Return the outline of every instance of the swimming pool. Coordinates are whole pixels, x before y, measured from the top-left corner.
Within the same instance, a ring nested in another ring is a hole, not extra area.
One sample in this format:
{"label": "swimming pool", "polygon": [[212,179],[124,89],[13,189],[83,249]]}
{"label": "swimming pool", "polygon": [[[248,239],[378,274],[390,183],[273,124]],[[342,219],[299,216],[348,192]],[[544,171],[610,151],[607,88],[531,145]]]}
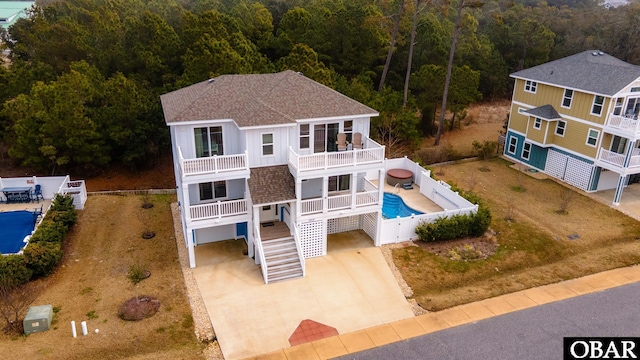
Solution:
{"label": "swimming pool", "polygon": [[397,195],[391,193],[385,192],[383,198],[383,203],[382,207],[383,217],[389,219],[389,218],[404,217],[409,217],[409,216],[422,214],[424,213],[411,208],[405,204],[401,197]]}
{"label": "swimming pool", "polygon": [[32,212],[22,210],[24,211],[14,211],[0,212],[0,254],[14,254],[19,252],[26,244],[24,240],[26,236],[31,234],[35,226],[35,218]]}

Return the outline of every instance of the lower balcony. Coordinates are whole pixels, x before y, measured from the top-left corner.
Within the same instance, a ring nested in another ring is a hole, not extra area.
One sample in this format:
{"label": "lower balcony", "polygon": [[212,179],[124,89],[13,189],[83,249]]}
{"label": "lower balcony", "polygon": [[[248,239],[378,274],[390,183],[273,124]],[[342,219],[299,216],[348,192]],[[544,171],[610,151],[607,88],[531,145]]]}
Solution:
{"label": "lower balcony", "polygon": [[354,200],[351,193],[345,194],[338,193],[334,195],[330,194],[327,199],[317,198],[305,199],[301,201],[301,215],[305,215],[316,214],[326,212],[337,211],[368,206],[377,205],[380,203],[378,199],[379,190],[356,192]]}
{"label": "lower balcony", "polygon": [[610,150],[600,149],[598,156],[598,161],[601,162],[604,167],[609,168],[614,168],[611,170],[615,170],[621,172],[627,172],[626,169],[631,170],[640,170],[640,149],[634,148],[632,153],[627,164],[625,165],[626,154],[622,154],[611,151]]}
{"label": "lower balcony", "polygon": [[192,221],[201,220],[219,219],[248,214],[248,201],[245,199],[238,199],[240,200],[218,201],[219,202],[191,205],[189,208],[190,217]]}

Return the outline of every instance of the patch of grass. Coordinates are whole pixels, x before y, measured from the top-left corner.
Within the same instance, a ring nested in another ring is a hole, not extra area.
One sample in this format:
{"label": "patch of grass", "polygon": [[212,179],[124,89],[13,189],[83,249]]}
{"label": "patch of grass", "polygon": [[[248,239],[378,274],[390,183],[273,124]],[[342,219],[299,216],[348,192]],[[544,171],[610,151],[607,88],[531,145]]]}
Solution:
{"label": "patch of grass", "polygon": [[[578,193],[571,196],[571,211],[559,218],[556,212],[558,208],[558,198],[549,194],[560,194],[562,185],[550,180],[538,180],[509,167],[506,161],[499,159],[482,162],[491,172],[476,172],[477,183],[482,185],[475,188],[474,192],[484,200],[492,213],[491,229],[495,231],[499,247],[494,255],[486,259],[474,261],[456,261],[432,254],[420,247],[405,247],[392,250],[394,262],[413,291],[416,301],[427,310],[438,310],[503,294],[586,275],[614,268],[640,263],[640,223],[607,206]],[[464,184],[466,175],[477,170],[477,163],[462,163],[449,166],[445,179],[451,183]],[[453,255],[455,259],[464,259],[466,249],[457,249]],[[527,191],[516,192],[511,188],[514,183]],[[579,234],[579,238],[568,241],[568,234]]]}
{"label": "patch of grass", "polygon": [[517,192],[521,193],[526,191],[526,189],[520,186],[512,186],[511,189],[512,190],[516,192]]}
{"label": "patch of grass", "polygon": [[89,293],[94,290],[93,289],[92,287],[87,287],[83,288],[80,292],[80,295],[84,295]]}
{"label": "patch of grass", "polygon": [[90,310],[86,315],[88,319],[89,320],[93,320],[98,318],[99,316],[97,315],[95,310]]}

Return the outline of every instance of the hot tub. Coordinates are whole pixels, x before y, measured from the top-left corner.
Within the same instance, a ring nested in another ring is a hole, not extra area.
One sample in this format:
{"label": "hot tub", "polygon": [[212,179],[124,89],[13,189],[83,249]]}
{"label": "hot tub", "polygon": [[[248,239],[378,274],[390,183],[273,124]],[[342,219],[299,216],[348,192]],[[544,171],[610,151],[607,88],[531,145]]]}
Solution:
{"label": "hot tub", "polygon": [[403,169],[391,169],[387,171],[386,180],[389,185],[393,186],[398,185],[402,186],[404,184],[411,184],[413,181],[413,172]]}

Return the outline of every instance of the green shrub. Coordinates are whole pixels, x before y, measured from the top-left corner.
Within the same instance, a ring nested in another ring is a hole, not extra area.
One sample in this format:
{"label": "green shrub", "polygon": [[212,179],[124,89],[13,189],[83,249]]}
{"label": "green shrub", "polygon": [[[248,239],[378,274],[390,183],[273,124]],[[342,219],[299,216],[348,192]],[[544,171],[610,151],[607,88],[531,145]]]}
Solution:
{"label": "green shrub", "polygon": [[498,142],[496,141],[492,141],[486,140],[482,143],[481,143],[474,139],[472,145],[478,156],[484,160],[487,160],[493,157],[497,156]]}
{"label": "green shrub", "polygon": [[24,250],[23,254],[27,268],[33,271],[33,277],[45,276],[51,273],[62,257],[63,254],[60,243],[50,243],[44,242],[42,243],[30,243]]}
{"label": "green shrub", "polygon": [[51,218],[47,216],[40,224],[37,229],[34,233],[31,238],[30,243],[62,243],[66,235],[67,231],[67,226],[65,226],[63,222],[55,221]]}
{"label": "green shrub", "polygon": [[76,223],[77,219],[77,212],[74,208],[70,210],[64,210],[66,211],[58,210],[50,210],[47,214],[47,218],[51,219],[54,222],[63,224],[67,229],[71,227]]}
{"label": "green shrub", "polygon": [[70,198],[72,197],[66,195],[56,194],[52,202],[50,209],[50,211],[62,211],[75,210],[75,206],[73,204],[73,198]]}
{"label": "green shrub", "polygon": [[33,271],[27,267],[24,256],[20,255],[9,255],[7,256],[0,256],[0,275],[6,275],[8,279],[12,281],[14,286],[18,286],[23,284],[29,281],[32,277]]}
{"label": "green shrub", "polygon": [[479,197],[471,192],[465,192],[452,185],[451,190],[455,191],[470,202],[478,205],[478,209],[476,213],[472,214],[453,215],[448,217],[441,217],[430,223],[423,223],[417,226],[415,231],[420,240],[426,241],[449,240],[470,236],[475,237],[482,236],[490,226],[491,220],[491,214],[489,209],[487,208]]}

